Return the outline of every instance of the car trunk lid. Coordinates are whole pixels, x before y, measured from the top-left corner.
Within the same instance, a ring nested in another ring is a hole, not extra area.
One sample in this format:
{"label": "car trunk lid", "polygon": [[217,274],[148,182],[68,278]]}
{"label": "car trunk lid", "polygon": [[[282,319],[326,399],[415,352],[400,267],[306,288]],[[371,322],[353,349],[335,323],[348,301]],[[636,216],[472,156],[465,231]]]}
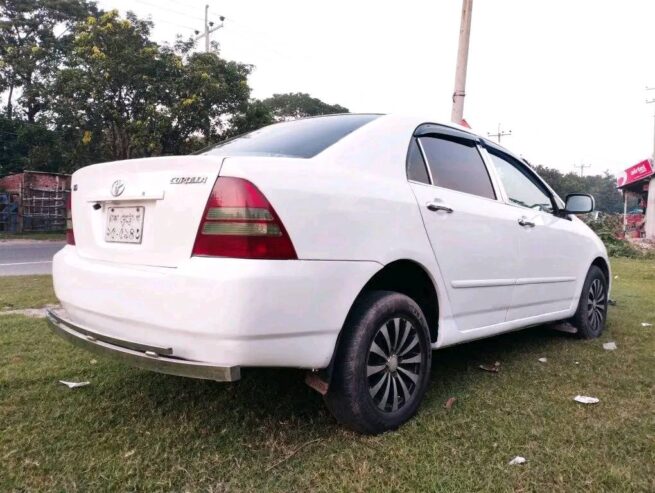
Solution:
{"label": "car trunk lid", "polygon": [[83,168],[75,173],[72,180],[72,213],[76,247],[79,255],[86,258],[127,264],[169,267],[174,268],[190,257],[198,228],[209,195],[219,173],[223,158],[215,156],[178,156],[140,159],[99,164]]}

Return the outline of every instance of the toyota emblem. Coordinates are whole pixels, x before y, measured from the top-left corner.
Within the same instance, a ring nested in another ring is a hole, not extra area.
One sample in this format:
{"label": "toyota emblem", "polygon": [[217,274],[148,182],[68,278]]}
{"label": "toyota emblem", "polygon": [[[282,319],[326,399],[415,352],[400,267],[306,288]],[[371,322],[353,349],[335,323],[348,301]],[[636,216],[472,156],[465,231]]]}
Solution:
{"label": "toyota emblem", "polygon": [[111,188],[111,194],[115,197],[116,197],[120,196],[123,192],[125,188],[125,184],[121,180],[117,180],[112,183]]}

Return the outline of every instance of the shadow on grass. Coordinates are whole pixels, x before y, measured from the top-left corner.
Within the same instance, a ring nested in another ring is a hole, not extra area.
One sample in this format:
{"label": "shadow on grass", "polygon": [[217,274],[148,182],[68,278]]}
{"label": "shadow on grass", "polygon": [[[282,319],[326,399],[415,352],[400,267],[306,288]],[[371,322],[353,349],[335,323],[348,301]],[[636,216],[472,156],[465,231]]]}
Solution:
{"label": "shadow on grass", "polygon": [[[139,419],[146,420],[163,416],[176,422],[187,421],[191,427],[198,426],[210,433],[224,432],[226,426],[233,430],[235,424],[245,435],[256,429],[273,431],[281,424],[294,423],[295,427],[314,437],[326,437],[333,434],[338,425],[328,413],[320,395],[304,384],[304,371],[289,369],[244,369],[241,381],[229,384],[181,378],[139,371],[114,373],[106,382],[111,388],[106,390],[127,396],[142,395]],[[536,353],[551,353],[559,347],[574,342],[572,336],[551,330],[546,325],[528,329],[440,350],[433,353],[432,380],[423,408],[440,407],[448,396],[448,389],[457,388],[461,393],[486,376],[477,368],[481,363],[492,364],[499,360],[504,367],[527,358],[534,358]]]}

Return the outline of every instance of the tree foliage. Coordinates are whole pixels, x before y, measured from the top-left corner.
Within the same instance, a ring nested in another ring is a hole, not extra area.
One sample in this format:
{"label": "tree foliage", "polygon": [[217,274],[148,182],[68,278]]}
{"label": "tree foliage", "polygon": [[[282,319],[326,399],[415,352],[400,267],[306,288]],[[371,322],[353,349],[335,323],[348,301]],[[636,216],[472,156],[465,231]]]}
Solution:
{"label": "tree foliage", "polygon": [[345,113],[349,113],[348,109],[337,104],[331,105],[324,102],[305,93],[288,93],[284,94],[275,94],[271,97],[264,100],[263,103],[270,109],[275,120],[280,121],[328,114]]}
{"label": "tree foliage", "polygon": [[564,174],[556,169],[539,165],[534,168],[540,176],[564,199],[568,194],[575,193],[587,193],[594,196],[597,210],[609,213],[615,213],[622,212],[623,208],[623,201],[621,192],[616,188],[616,177],[607,171],[601,175],[590,175],[582,177],[572,172]]}
{"label": "tree foliage", "polygon": [[280,120],[348,110],[340,106],[327,104],[303,93],[276,95],[264,101],[251,99],[248,78],[253,66],[223,59],[215,52],[195,52],[193,40],[179,38],[171,45],[157,43],[151,39],[152,23],[129,13],[123,18],[115,11],[101,12],[89,0],[0,0],[0,96],[4,101],[0,123],[0,175],[27,169],[69,172],[95,162],[165,154],[186,154],[206,145]]}
{"label": "tree foliage", "polygon": [[6,117],[11,119],[14,113],[14,98],[19,89],[20,116],[25,116],[28,122],[34,123],[38,113],[47,107],[48,99],[48,87],[62,60],[68,52],[71,40],[70,30],[75,23],[86,15],[95,11],[95,7],[80,0],[1,0],[0,5],[0,90],[7,91]]}

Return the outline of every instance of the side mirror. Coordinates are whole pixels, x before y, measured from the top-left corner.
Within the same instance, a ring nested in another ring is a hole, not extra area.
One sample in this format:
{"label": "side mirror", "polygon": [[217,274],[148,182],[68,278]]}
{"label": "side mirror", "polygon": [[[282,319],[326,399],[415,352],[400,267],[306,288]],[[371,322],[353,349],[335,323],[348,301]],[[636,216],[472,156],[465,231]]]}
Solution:
{"label": "side mirror", "polygon": [[592,212],[595,207],[595,202],[594,197],[588,194],[576,193],[567,195],[565,203],[565,213],[572,214],[584,214]]}

